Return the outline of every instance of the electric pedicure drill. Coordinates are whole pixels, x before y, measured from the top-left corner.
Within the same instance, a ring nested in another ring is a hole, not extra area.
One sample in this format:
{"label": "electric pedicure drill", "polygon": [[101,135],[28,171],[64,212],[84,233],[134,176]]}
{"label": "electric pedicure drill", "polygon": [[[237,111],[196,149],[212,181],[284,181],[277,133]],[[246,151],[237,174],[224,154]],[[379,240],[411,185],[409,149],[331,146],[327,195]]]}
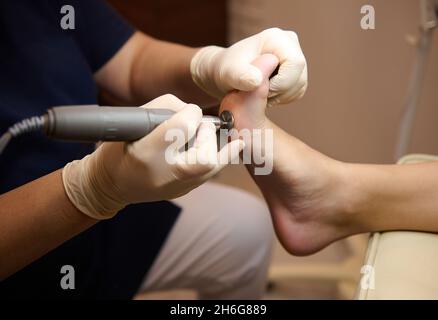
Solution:
{"label": "electric pedicure drill", "polygon": [[[103,107],[95,105],[81,105],[77,106],[61,106],[48,109],[44,115],[25,119],[12,126],[0,139],[0,154],[11,138],[30,132],[38,131],[42,130],[48,137],[64,140],[88,142],[107,141],[134,141],[140,139],[148,134],[163,122],[169,119],[176,112],[166,109],[146,109],[138,107]],[[223,111],[219,117],[213,116],[203,116],[202,122],[210,122],[214,124],[217,129],[233,129],[234,121],[232,114],[228,111]]]}

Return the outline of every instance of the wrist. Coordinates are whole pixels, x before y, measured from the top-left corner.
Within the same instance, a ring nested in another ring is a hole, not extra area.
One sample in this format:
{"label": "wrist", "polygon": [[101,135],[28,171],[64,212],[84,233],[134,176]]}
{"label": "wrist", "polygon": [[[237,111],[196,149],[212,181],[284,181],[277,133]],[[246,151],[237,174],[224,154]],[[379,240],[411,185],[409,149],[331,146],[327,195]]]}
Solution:
{"label": "wrist", "polygon": [[79,211],[92,218],[98,220],[102,220],[111,218],[126,205],[123,201],[114,196],[114,192],[111,191],[112,182],[108,174],[99,162],[99,149],[92,154],[88,155],[80,160],[76,160],[67,164],[62,171],[62,178],[65,191],[70,201]]}
{"label": "wrist", "polygon": [[208,46],[200,49],[194,54],[191,60],[190,65],[190,72],[193,82],[200,88],[205,92],[214,97],[218,99],[222,98],[224,94],[218,87],[215,83],[215,74],[213,66],[217,65],[216,64],[216,60],[221,53],[226,49],[218,46]]}

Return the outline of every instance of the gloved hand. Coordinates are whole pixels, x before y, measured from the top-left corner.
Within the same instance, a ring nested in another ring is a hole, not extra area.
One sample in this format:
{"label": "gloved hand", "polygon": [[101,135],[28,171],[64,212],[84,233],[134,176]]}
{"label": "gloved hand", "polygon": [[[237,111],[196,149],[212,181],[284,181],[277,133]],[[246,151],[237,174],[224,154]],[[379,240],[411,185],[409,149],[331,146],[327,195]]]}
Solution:
{"label": "gloved hand", "polygon": [[262,73],[251,63],[261,55],[268,53],[274,54],[278,58],[280,65],[278,74],[270,79],[268,106],[287,103],[300,98],[304,95],[307,87],[307,65],[296,34],[291,31],[286,31],[276,28],[272,28],[240,41],[228,48],[213,46],[204,47],[195,54],[191,62],[191,72],[194,82],[207,93],[219,99],[233,89],[244,91],[254,91],[262,82],[263,78]]}
{"label": "gloved hand", "polygon": [[[223,159],[230,161],[229,155],[237,157],[244,146],[243,142],[235,140],[217,151],[217,142],[214,125],[210,123],[201,123],[202,111],[198,106],[185,103],[172,95],[164,95],[146,104],[142,108],[162,108],[171,109],[178,112],[168,120],[160,125],[148,135],[134,143],[118,142],[105,142],[91,154],[80,160],[73,161],[65,166],[62,174],[65,191],[71,201],[80,211],[95,219],[105,219],[113,217],[118,211],[128,204],[176,198],[188,192],[201,184],[219,171],[227,164]],[[194,144],[186,151],[183,146],[194,137]],[[179,135],[180,139],[175,142],[173,134]]]}

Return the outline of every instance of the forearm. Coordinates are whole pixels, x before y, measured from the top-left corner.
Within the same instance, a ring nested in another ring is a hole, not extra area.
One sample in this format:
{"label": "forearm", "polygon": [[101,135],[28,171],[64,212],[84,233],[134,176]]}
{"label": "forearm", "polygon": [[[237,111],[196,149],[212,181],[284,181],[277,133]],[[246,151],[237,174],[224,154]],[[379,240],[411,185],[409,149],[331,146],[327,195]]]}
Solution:
{"label": "forearm", "polygon": [[105,94],[118,103],[126,105],[141,105],[159,96],[170,93],[188,102],[208,106],[216,101],[199,88],[192,79],[190,71],[191,60],[198,49],[188,47],[155,39],[140,32],[136,32],[112,58],[93,75],[98,86]]}
{"label": "forearm", "polygon": [[79,211],[71,204],[64,191],[61,175],[61,169],[0,196],[0,279],[4,279],[25,266],[97,222]]}
{"label": "forearm", "polygon": [[148,101],[160,95],[170,93],[175,95],[185,101],[202,105],[210,105],[216,101],[204,92],[193,82],[190,71],[190,63],[192,58],[198,50],[198,49],[177,44],[158,40],[142,35],[142,43],[141,48],[133,63],[133,67],[131,80],[133,97],[138,101]]}

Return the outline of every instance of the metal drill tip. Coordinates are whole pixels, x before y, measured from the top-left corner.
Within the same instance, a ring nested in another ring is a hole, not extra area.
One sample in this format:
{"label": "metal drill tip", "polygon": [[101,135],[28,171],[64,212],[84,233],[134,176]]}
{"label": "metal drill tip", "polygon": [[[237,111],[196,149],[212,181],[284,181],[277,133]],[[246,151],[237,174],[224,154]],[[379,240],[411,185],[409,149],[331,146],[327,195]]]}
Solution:
{"label": "metal drill tip", "polygon": [[207,115],[202,117],[202,122],[207,123],[212,123],[215,125],[216,129],[224,129],[231,130],[234,126],[234,118],[231,112],[226,110],[219,115],[219,117],[215,116]]}
{"label": "metal drill tip", "polygon": [[221,129],[226,129],[231,130],[234,126],[234,118],[231,112],[227,110],[224,110],[219,116],[219,117],[221,121]]}
{"label": "metal drill tip", "polygon": [[216,129],[217,130],[221,128],[222,124],[222,122],[219,117],[215,116],[205,115],[207,116],[203,116],[202,121],[204,123],[208,123],[206,122],[213,123],[215,125]]}

